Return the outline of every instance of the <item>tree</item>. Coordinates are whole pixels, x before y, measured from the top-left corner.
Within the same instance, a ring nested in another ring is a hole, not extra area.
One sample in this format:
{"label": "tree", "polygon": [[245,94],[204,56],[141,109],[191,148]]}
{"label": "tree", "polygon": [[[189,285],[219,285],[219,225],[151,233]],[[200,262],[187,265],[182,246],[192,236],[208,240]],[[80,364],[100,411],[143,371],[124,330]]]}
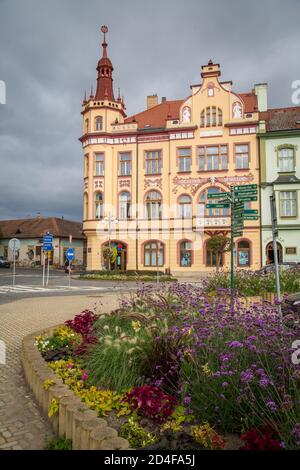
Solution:
{"label": "tree", "polygon": [[117,257],[117,251],[116,247],[105,246],[103,249],[103,257],[105,261],[106,266],[109,271],[111,270],[111,266],[115,261]]}
{"label": "tree", "polygon": [[216,271],[218,271],[220,266],[222,257],[224,253],[230,250],[230,238],[224,235],[212,235],[206,242],[206,249],[212,252],[216,257]]}

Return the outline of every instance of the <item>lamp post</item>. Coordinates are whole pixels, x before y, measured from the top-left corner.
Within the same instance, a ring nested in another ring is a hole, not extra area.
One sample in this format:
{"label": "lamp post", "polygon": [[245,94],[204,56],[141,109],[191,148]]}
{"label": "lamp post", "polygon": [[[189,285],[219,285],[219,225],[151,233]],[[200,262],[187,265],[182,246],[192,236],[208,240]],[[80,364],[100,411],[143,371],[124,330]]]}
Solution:
{"label": "lamp post", "polygon": [[[102,224],[107,225],[108,223],[108,242],[109,250],[111,247],[111,239],[112,225],[114,224],[118,224],[118,220],[116,217],[112,216],[110,212],[109,212],[108,216],[104,217],[101,221]],[[110,255],[109,258],[109,270],[111,270],[111,266]]]}

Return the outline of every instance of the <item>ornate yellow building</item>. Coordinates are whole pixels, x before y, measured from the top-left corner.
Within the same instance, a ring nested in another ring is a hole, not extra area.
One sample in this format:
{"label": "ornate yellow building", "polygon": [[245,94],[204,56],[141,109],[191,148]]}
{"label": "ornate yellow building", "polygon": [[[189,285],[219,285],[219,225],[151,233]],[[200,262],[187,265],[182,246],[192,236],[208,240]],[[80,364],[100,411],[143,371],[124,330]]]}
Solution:
{"label": "ornate yellow building", "polygon": [[[232,82],[220,82],[220,66],[211,61],[202,67],[200,84],[191,85],[191,94],[185,99],[170,101],[165,98],[159,103],[157,95],[147,96],[147,110],[132,116],[126,117],[124,101],[120,96],[114,97],[112,76],[113,66],[107,54],[106,27],[101,27],[104,34],[103,54],[97,65],[98,76],[96,92],[82,102],[83,129],[82,142],[84,158],[84,208],[83,227],[87,240],[87,270],[100,270],[104,267],[103,248],[108,244],[115,248],[116,257],[111,269],[130,270],[160,269],[188,273],[213,269],[216,261],[213,253],[206,249],[206,240],[214,234],[230,234],[230,209],[206,209],[207,193],[228,191],[231,185],[259,183],[259,170],[258,147],[256,132],[259,120],[259,105],[264,86],[258,84],[252,92],[239,94],[232,91]],[[243,236],[235,240],[235,259],[236,267],[260,268],[260,219],[256,221],[246,221]],[[225,253],[222,264],[229,268],[230,253]],[[259,201],[248,203],[248,207],[259,210]]]}

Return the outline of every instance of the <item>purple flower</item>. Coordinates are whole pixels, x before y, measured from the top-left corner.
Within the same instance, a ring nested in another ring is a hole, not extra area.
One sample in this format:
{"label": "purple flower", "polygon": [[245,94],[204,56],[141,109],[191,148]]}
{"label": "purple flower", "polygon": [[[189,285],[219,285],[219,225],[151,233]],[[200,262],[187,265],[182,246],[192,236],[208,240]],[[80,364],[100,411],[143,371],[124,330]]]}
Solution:
{"label": "purple flower", "polygon": [[227,345],[231,348],[242,348],[243,346],[243,344],[241,342],[237,341],[233,341],[231,342]]}
{"label": "purple flower", "polygon": [[254,376],[253,372],[249,369],[248,369],[245,371],[241,372],[241,382],[246,383],[250,382],[254,377]]}
{"label": "purple flower", "polygon": [[228,387],[229,383],[228,385],[228,381],[227,383],[226,381],[222,383],[222,387],[224,388]]}
{"label": "purple flower", "polygon": [[183,401],[184,405],[188,405],[187,406],[191,403],[191,396],[187,395],[188,396],[185,396]]}
{"label": "purple flower", "polygon": [[270,400],[267,403],[268,409],[269,407],[271,411],[274,412],[277,410],[277,407],[274,401]]}

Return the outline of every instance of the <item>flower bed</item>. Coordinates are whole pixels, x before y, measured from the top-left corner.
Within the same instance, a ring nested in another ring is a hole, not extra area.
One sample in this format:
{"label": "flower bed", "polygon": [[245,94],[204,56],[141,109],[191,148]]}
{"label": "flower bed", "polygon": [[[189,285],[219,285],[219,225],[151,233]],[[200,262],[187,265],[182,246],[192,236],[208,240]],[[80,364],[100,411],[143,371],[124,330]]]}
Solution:
{"label": "flower bed", "polygon": [[[173,284],[159,289],[146,285],[128,300],[122,302],[118,311],[98,316],[86,311],[64,326],[55,330],[52,335],[37,338],[36,345],[51,369],[80,400],[100,417],[105,417],[109,426],[117,430],[120,436],[127,439],[132,448],[163,449],[228,449],[263,450],[298,449],[300,444],[300,395],[299,388],[300,366],[291,362],[293,340],[299,339],[299,325],[287,325],[281,323],[275,307],[266,302],[248,306],[236,297],[234,305],[230,304],[227,290],[221,290],[214,296],[207,296],[204,291],[187,284]],[[59,402],[52,402],[49,411],[50,415],[59,412]],[[43,384],[50,389],[55,385],[53,379]]]}

